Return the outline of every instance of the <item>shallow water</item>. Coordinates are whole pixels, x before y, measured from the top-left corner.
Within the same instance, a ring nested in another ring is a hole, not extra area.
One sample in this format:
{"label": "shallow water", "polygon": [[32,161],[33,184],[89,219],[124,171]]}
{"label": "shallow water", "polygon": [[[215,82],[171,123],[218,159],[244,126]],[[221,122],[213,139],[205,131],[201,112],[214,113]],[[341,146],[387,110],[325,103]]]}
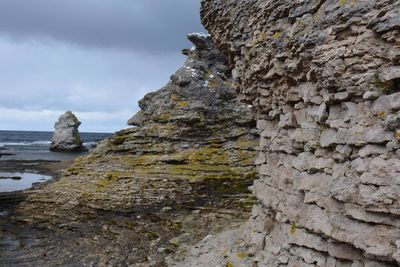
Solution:
{"label": "shallow water", "polygon": [[[40,132],[18,131],[0,131],[0,156],[2,153],[7,154],[0,157],[0,160],[4,161],[13,160],[53,160],[57,161],[70,160],[87,153],[65,153],[53,152],[49,150],[53,132]],[[84,142],[83,145],[89,149],[100,141],[110,136],[112,134],[104,133],[81,133],[81,137]]]}
{"label": "shallow water", "polygon": [[53,178],[52,177],[52,176],[45,175],[32,173],[14,173],[0,172],[0,177],[21,177],[21,179],[19,180],[7,179],[0,179],[0,193],[17,191],[26,189],[31,188],[34,183],[41,183],[46,181]]}

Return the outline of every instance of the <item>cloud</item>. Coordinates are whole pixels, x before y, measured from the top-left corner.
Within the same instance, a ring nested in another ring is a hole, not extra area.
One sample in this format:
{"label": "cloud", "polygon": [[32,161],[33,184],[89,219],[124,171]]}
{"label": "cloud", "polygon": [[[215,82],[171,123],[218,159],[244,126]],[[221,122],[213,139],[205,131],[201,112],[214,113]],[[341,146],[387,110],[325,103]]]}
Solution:
{"label": "cloud", "polygon": [[172,53],[164,55],[151,55],[125,51],[106,51],[78,49],[72,46],[60,45],[56,43],[46,43],[36,42],[22,43],[17,46],[12,43],[0,38],[0,74],[1,93],[0,98],[0,106],[8,108],[18,107],[22,109],[71,109],[79,111],[91,111],[95,110],[108,111],[118,110],[120,106],[126,107],[135,106],[137,102],[146,92],[156,90],[168,81],[169,77],[184,61],[184,57],[178,53]]}
{"label": "cloud", "polygon": [[145,51],[149,53],[163,53],[182,49],[182,44],[186,44],[185,34],[194,31],[202,31],[199,15],[200,0],[76,0],[37,0],[33,1],[19,0],[1,0],[0,5],[0,33],[19,40],[25,40],[41,38],[47,38],[78,45],[100,48],[124,49],[138,51]]}
{"label": "cloud", "polygon": [[0,111],[0,130],[41,130],[51,130],[57,117],[67,109],[83,116],[82,121],[83,130],[110,132],[126,127],[126,121],[138,110],[137,103],[146,93],[157,90],[167,83],[171,74],[180,67],[185,59],[180,50],[191,45],[186,39],[186,33],[203,30],[199,17],[200,0],[37,0],[33,1],[19,0],[0,0]]}
{"label": "cloud", "polygon": [[[37,130],[42,131],[44,130],[52,132],[54,124],[57,120],[65,111],[57,110],[48,110],[26,111],[15,109],[0,108],[0,120],[4,126],[14,126],[16,121],[21,122],[20,127],[12,128],[14,130],[29,130],[33,131]],[[109,128],[117,127],[122,124],[126,124],[125,118],[129,117],[132,113],[132,110],[121,110],[114,112],[74,112],[82,123],[80,127],[80,132],[112,132]],[[31,125],[28,129],[23,126],[25,125]]]}

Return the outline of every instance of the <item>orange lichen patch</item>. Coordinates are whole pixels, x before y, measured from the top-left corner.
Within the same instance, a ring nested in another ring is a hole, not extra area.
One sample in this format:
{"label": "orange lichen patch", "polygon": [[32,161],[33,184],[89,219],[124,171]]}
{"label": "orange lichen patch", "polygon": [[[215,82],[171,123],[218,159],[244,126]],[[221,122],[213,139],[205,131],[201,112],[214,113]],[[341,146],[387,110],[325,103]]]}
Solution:
{"label": "orange lichen patch", "polygon": [[382,119],[385,119],[387,117],[387,113],[384,111],[382,111],[378,113],[377,116]]}

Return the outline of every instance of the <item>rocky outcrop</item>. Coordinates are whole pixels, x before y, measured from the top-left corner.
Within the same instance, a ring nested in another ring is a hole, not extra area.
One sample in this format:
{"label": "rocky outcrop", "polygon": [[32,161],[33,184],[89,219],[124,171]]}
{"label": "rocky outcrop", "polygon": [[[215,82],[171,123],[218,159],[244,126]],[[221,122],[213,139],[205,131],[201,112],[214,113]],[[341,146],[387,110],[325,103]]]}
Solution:
{"label": "rocky outcrop", "polygon": [[[233,68],[234,86],[244,101],[254,106],[261,135],[259,156],[256,162],[260,176],[252,189],[259,202],[254,208],[252,216],[241,234],[225,237],[225,244],[218,238],[209,241],[210,247],[203,243],[192,251],[193,259],[185,266],[206,266],[211,262],[213,266],[323,266],[397,266],[400,262],[400,202],[400,134],[399,112],[400,108],[400,2],[387,0],[367,1],[333,0],[300,1],[240,0],[202,0],[202,20],[216,44],[228,57]],[[232,246],[231,239],[240,235],[247,249],[239,251]],[[227,248],[219,253],[208,249],[216,245]]]}
{"label": "rocky outcrop", "polygon": [[[17,218],[27,223],[53,232],[40,243],[46,245],[22,248],[23,256],[35,258],[35,265],[42,266],[56,259],[60,265],[125,266],[165,266],[166,256],[173,262],[184,257],[187,245],[197,242],[206,236],[243,223],[250,213],[254,200],[248,189],[256,177],[254,163],[259,137],[249,105],[239,105],[234,91],[231,87],[231,73],[224,56],[217,51],[207,35],[192,34],[188,37],[195,45],[192,49],[182,51],[189,56],[183,67],[171,76],[171,81],[159,91],[148,94],[139,102],[141,109],[128,123],[137,127],[124,130],[101,142],[88,156],[78,159],[58,181],[30,191],[26,199],[17,209]],[[41,247],[51,257],[38,259],[34,256],[42,253]]]}
{"label": "rocky outcrop", "polygon": [[55,131],[52,138],[52,142],[49,150],[55,151],[64,152],[76,152],[85,151],[86,149],[82,144],[79,131],[78,129],[81,123],[75,115],[71,111],[67,111],[67,112],[60,116],[54,127]]}

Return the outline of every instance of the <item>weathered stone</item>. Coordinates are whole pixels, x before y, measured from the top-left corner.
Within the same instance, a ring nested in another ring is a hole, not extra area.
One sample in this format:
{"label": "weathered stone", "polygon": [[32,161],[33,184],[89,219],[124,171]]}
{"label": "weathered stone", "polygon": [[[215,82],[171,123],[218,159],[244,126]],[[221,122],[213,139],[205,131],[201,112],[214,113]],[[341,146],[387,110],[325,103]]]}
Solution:
{"label": "weathered stone", "polygon": [[380,93],[376,91],[368,91],[364,93],[363,98],[365,100],[373,100],[379,97],[380,95]]}
{"label": "weathered stone", "polygon": [[296,125],[295,116],[294,118],[293,113],[289,113],[291,112],[284,114],[280,116],[280,121],[278,125],[279,128],[294,128]]}
{"label": "weathered stone", "polygon": [[380,75],[380,79],[384,82],[388,82],[396,79],[400,79],[400,66],[392,66],[383,70],[382,71]]}
{"label": "weathered stone", "polygon": [[77,152],[84,151],[87,149],[83,146],[78,129],[81,123],[77,118],[71,111],[67,111],[65,114],[61,115],[57,122],[56,122],[54,127],[55,131],[52,138],[52,142],[49,150],[55,151],[66,152]]}
{"label": "weathered stone", "polygon": [[396,130],[400,128],[400,112],[396,112],[398,113],[392,114],[387,115],[385,119],[384,124],[386,130],[392,131]]}
{"label": "weathered stone", "polygon": [[377,155],[384,154],[387,150],[386,146],[372,145],[366,145],[366,146],[359,150],[359,156],[363,158],[366,157],[373,155]]}
{"label": "weathered stone", "polygon": [[376,113],[377,114],[384,112],[390,112],[394,110],[399,110],[400,108],[400,93],[393,93],[395,94],[387,95],[383,95],[381,96],[373,102],[372,108],[372,112]]}
{"label": "weathered stone", "polygon": [[[400,107],[399,79],[400,31],[399,24],[400,3],[395,1],[328,1],[202,0],[202,20],[217,46],[227,55],[235,69],[235,87],[242,100],[252,104],[260,120],[270,120],[259,125],[263,137],[261,143],[262,164],[259,168],[260,179],[254,183],[253,192],[260,201],[256,209],[267,216],[253,216],[243,229],[247,245],[257,266],[391,266],[399,259],[398,244],[400,229],[396,219],[400,210],[400,192],[398,178],[400,174],[399,155],[396,144],[400,138],[396,114]],[[296,119],[296,128],[286,127],[290,111]],[[264,222],[272,220],[267,229],[263,229]],[[311,129],[319,131],[310,138],[309,134]],[[215,259],[213,255],[208,254],[210,262]],[[227,264],[217,260],[215,264]],[[260,235],[263,241],[260,247]]]}

